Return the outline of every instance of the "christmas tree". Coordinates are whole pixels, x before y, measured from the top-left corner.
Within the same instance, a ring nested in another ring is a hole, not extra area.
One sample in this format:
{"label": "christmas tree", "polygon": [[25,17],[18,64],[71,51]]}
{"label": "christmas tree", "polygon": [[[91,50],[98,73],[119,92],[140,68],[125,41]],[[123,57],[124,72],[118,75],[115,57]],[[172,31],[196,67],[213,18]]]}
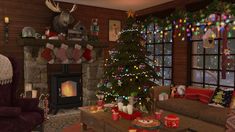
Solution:
{"label": "christmas tree", "polygon": [[116,100],[121,97],[124,103],[127,103],[130,96],[135,96],[135,106],[145,108],[148,110],[150,109],[151,101],[149,93],[150,93],[150,89],[154,84],[153,79],[159,78],[157,74],[154,67],[149,65],[148,60],[146,56],[146,50],[142,43],[143,39],[138,29],[134,15],[135,14],[131,11],[128,12],[128,17],[126,21],[126,25],[120,33],[117,43],[118,43],[113,54],[111,54],[109,59],[106,59],[104,78],[101,81],[97,86],[103,93],[105,96],[105,102],[111,102]]}

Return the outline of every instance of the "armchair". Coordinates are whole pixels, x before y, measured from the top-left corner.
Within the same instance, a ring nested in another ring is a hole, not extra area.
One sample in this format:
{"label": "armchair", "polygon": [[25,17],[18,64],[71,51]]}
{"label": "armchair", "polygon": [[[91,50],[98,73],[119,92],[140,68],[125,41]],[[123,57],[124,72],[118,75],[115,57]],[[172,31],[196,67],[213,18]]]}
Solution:
{"label": "armchair", "polygon": [[[15,60],[11,58],[8,58],[0,54],[0,105],[0,126],[1,132],[30,132],[35,128],[38,126],[41,126],[41,131],[43,131],[42,126],[44,119],[44,113],[42,109],[38,108],[39,99],[26,99],[18,98],[16,93],[18,85],[19,73],[19,67],[17,67]],[[4,76],[3,73],[8,74],[8,72],[10,73],[12,72],[11,78],[6,79],[8,80],[3,80]],[[7,69],[7,73],[6,70],[4,72],[4,68]]]}

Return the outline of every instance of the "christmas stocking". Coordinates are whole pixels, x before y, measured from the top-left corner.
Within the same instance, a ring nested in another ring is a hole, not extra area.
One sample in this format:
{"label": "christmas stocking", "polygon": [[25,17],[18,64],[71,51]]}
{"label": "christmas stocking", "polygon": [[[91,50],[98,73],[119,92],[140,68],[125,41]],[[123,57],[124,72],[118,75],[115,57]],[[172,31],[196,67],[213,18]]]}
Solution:
{"label": "christmas stocking", "polygon": [[86,48],[82,56],[83,56],[84,59],[89,62],[93,62],[92,55],[93,46],[92,46],[88,44],[86,47]]}
{"label": "christmas stocking", "polygon": [[42,51],[41,56],[43,58],[50,64],[53,64],[54,62],[54,60],[52,56],[53,54],[54,45],[53,45],[49,43],[47,43],[45,49]]}
{"label": "christmas stocking", "polygon": [[76,43],[73,51],[72,56],[72,57],[75,61],[76,63],[80,64],[82,62],[81,55],[81,46],[77,44]]}
{"label": "christmas stocking", "polygon": [[63,63],[61,64],[65,64],[69,63],[69,62],[66,52],[68,48],[68,46],[64,44],[61,44],[61,46],[56,53],[56,57]]}

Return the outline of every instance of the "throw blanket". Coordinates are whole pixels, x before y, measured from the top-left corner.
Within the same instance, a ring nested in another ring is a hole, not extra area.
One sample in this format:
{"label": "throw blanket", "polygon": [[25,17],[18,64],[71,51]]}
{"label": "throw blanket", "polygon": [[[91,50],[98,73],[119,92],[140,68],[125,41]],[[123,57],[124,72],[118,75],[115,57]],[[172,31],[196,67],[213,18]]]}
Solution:
{"label": "throw blanket", "polygon": [[0,55],[0,85],[2,85],[7,84],[12,82],[13,72],[12,64],[11,63],[9,59],[5,56],[1,54]]}

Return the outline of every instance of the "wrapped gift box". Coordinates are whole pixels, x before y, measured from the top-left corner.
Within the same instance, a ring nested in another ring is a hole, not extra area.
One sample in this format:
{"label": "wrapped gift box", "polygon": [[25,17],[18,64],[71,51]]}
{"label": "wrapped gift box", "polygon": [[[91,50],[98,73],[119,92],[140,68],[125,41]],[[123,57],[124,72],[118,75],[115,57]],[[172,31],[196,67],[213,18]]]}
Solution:
{"label": "wrapped gift box", "polygon": [[173,128],[178,128],[179,126],[179,117],[175,116],[177,115],[171,114],[164,117],[164,123],[166,127]]}

